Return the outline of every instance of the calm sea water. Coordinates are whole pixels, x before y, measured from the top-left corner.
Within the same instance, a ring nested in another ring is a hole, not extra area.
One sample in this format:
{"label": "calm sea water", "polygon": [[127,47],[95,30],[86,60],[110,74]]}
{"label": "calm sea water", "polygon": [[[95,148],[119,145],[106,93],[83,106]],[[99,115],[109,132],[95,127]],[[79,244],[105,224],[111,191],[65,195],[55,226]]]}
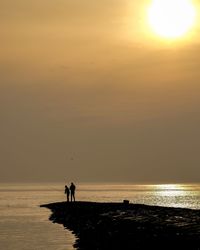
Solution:
{"label": "calm sea water", "polygon": [[[75,239],[74,235],[69,231],[64,229],[62,225],[54,224],[48,220],[51,211],[44,208],[40,208],[39,205],[47,203],[65,200],[64,189],[65,182],[57,184],[1,184],[0,189],[0,249],[5,250],[72,250]],[[77,200],[98,201],[105,201],[120,202],[126,199],[133,203],[178,207],[183,207],[195,209],[200,209],[200,184],[183,185],[153,185],[101,184],[77,184],[77,191],[76,196]]]}

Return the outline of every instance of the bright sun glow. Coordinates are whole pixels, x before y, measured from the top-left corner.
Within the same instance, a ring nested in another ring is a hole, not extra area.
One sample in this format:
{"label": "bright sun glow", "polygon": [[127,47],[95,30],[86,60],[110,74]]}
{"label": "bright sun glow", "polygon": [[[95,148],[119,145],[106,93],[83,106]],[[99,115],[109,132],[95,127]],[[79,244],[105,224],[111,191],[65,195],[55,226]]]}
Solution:
{"label": "bright sun glow", "polygon": [[166,38],[172,39],[180,37],[187,33],[191,28],[194,24],[196,15],[196,11],[194,6],[191,0],[153,0],[148,11],[148,17],[149,23],[154,32],[160,36]]}

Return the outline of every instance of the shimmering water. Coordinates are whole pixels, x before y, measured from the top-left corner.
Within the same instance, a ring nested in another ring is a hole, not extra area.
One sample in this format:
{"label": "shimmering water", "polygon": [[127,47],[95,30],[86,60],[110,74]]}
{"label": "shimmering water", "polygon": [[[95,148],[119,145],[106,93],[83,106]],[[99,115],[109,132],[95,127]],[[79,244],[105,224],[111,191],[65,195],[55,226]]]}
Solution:
{"label": "shimmering water", "polygon": [[[58,184],[1,184],[0,189],[0,249],[5,250],[72,250],[75,239],[72,233],[66,230],[60,225],[51,223],[48,219],[51,212],[44,208],[40,208],[39,205],[47,203],[65,200],[64,187],[65,183]],[[130,202],[135,203],[154,205],[191,208],[196,209],[200,209],[200,184],[174,185],[146,185],[108,184],[80,184],[76,183],[77,188],[76,196],[77,200],[96,201],[120,202],[127,198]]]}
{"label": "shimmering water", "polygon": [[79,190],[77,194],[77,198],[81,200],[98,201],[115,201],[120,202],[127,198],[132,203],[136,203],[161,206],[176,207],[190,208],[195,209],[200,209],[200,184],[180,184],[146,185],[138,185],[118,184],[114,185],[106,184],[92,185],[90,184],[88,185],[80,185]]}

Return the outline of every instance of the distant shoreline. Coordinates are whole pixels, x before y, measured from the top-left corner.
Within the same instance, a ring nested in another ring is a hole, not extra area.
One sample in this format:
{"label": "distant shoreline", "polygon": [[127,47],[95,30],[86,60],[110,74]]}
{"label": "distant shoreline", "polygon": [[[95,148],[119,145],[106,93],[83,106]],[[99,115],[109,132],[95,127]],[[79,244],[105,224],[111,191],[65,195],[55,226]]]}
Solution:
{"label": "distant shoreline", "polygon": [[175,249],[196,250],[200,249],[200,210],[195,210],[183,208],[175,208],[152,206],[137,204],[111,203],[81,202],[70,203],[64,202],[56,203],[41,205],[41,206],[49,209],[53,212],[49,219],[55,223],[63,224],[65,228],[69,229],[77,236],[77,240],[75,244],[75,248],[82,250],[98,250],[114,250],[153,249],[153,250],[157,249],[161,250],[166,249],[171,250]]}

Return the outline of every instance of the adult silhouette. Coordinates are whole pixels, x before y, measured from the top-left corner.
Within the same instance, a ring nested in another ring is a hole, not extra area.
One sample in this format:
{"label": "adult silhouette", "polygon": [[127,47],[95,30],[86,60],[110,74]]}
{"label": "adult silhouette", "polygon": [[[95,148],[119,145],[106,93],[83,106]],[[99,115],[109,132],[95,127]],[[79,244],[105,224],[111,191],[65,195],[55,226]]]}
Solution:
{"label": "adult silhouette", "polygon": [[67,185],[65,185],[65,193],[67,198],[67,202],[69,202],[70,189],[69,189]]}
{"label": "adult silhouette", "polygon": [[73,200],[75,203],[75,191],[76,187],[73,182],[72,182],[70,186],[71,199],[71,203]]}

